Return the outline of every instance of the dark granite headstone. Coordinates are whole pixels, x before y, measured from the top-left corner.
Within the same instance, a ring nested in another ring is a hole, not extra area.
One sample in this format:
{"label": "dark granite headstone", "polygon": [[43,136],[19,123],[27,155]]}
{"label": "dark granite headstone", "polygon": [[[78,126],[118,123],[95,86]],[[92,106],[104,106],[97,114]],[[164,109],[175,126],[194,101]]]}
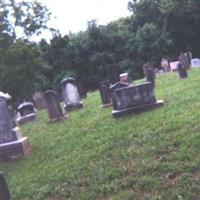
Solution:
{"label": "dark granite headstone", "polygon": [[117,66],[115,64],[111,64],[106,66],[108,78],[110,80],[111,84],[116,84],[114,83],[120,82],[120,78],[119,74],[117,70]]}
{"label": "dark granite headstone", "polygon": [[170,72],[171,70],[170,71],[170,66],[169,61],[165,58],[163,58],[161,62],[161,65],[165,73],[166,72]]}
{"label": "dark granite headstone", "polygon": [[185,66],[179,62],[178,61],[177,67],[177,71],[180,79],[186,79],[188,75],[187,74],[187,70]]}
{"label": "dark granite headstone", "polygon": [[180,52],[179,61],[182,66],[184,66],[185,69],[189,69],[190,67],[190,61],[188,57],[185,55],[187,54],[181,53]]}
{"label": "dark granite headstone", "polygon": [[18,114],[17,121],[19,124],[23,124],[29,122],[35,121],[37,115],[36,114],[36,110],[32,102],[25,102],[19,105],[17,111],[18,109]]}
{"label": "dark granite headstone", "polygon": [[125,83],[117,82],[117,83],[111,86],[110,88],[111,96],[113,104],[113,107],[116,108],[116,105],[115,102],[116,104],[115,99],[115,92],[113,92],[117,89],[122,88],[130,86],[129,85]]}
{"label": "dark granite headstone", "polygon": [[0,200],[10,200],[11,198],[11,197],[6,181],[4,176],[0,171]]}
{"label": "dark granite headstone", "polygon": [[60,104],[58,97],[56,92],[52,90],[49,90],[45,92],[44,95],[46,102],[46,104],[48,112],[50,122],[53,122],[58,121],[64,119],[64,115],[61,107]]}
{"label": "dark granite headstone", "polygon": [[102,81],[100,84],[100,85],[99,89],[102,102],[102,108],[104,108],[108,107],[112,105],[111,94],[109,87],[110,87],[109,81]]}
{"label": "dark granite headstone", "polygon": [[4,97],[0,96],[0,162],[7,161],[20,158],[30,153],[30,148],[27,137],[22,138],[18,127],[13,128],[12,119],[9,113],[8,108],[6,104],[7,99]]}
{"label": "dark granite headstone", "polygon": [[149,82],[141,84],[129,87],[125,87],[117,89],[114,91],[113,102],[113,111],[112,113],[113,117],[120,117],[127,114],[136,113],[140,112],[163,105],[163,101],[156,101],[156,99],[153,90],[152,84]]}
{"label": "dark granite headstone", "polygon": [[77,81],[73,78],[69,78],[71,77],[64,79],[61,82],[61,84],[63,92],[63,96],[65,104],[65,110],[67,111],[71,111],[77,109],[83,108],[83,104],[80,97],[79,89],[79,85]]}
{"label": "dark granite headstone", "polygon": [[144,64],[143,67],[143,71],[146,78],[147,83],[148,82],[152,82],[151,83],[154,89],[155,85],[155,74],[153,66],[149,63],[151,62],[148,62]]}

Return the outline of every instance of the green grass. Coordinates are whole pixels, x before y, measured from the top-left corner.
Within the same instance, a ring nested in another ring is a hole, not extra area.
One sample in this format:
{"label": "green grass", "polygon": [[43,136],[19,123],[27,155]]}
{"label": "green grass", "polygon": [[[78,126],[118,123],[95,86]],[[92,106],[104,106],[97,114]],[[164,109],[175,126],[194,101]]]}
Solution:
{"label": "green grass", "polygon": [[48,124],[48,117],[46,111],[39,112],[37,122],[25,125],[21,127],[21,132],[28,137],[32,148],[32,155],[21,160],[0,165],[1,169],[5,174],[14,200],[106,200],[165,200],[199,199],[200,193],[200,73],[200,69],[194,69],[189,71],[189,76],[187,80],[179,80],[175,73],[161,75],[157,77],[156,86],[156,97],[165,101],[164,107],[137,115],[130,116],[117,120],[112,118],[111,114],[112,108],[104,109],[99,108],[101,104],[99,92],[89,93],[87,99],[84,100],[84,109],[74,112],[69,113],[69,118],[62,122],[52,124]]}

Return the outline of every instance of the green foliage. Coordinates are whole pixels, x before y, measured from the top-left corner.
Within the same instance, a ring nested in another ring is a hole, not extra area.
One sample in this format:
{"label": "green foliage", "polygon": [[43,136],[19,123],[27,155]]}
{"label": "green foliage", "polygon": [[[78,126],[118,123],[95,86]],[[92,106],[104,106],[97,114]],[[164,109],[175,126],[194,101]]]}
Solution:
{"label": "green foliage", "polygon": [[19,40],[11,46],[6,50],[4,50],[3,54],[0,61],[0,84],[1,90],[7,92],[11,94],[15,100],[21,100],[26,98],[29,99],[36,88],[41,88],[47,84],[48,80],[45,74],[49,71],[49,66],[42,60],[41,54],[39,50],[35,45],[31,44],[26,44]]}

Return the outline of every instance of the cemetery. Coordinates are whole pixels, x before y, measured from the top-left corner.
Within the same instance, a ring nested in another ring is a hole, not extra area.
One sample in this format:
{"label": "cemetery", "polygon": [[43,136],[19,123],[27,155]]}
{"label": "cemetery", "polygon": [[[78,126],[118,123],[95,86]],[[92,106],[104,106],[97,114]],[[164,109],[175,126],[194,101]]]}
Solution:
{"label": "cemetery", "polygon": [[[108,7],[109,9],[107,18],[116,12],[119,1],[109,4],[103,1],[95,1],[93,7],[86,1],[82,4],[78,1],[75,9],[70,8],[70,1],[61,3],[50,1],[45,1],[54,9],[59,7],[56,17],[43,2],[33,1],[26,1],[2,0],[0,4],[0,200],[186,200],[200,200],[200,86],[200,25],[200,1],[188,0],[184,1],[180,0],[157,1],[153,0],[131,0],[125,2],[129,15],[117,13],[117,18],[108,20],[106,24],[98,24],[100,17],[95,18],[98,13],[95,6],[105,18]],[[67,31],[70,26],[69,19],[72,24],[81,25],[81,20],[85,21],[85,30],[81,29],[77,32]],[[92,11],[94,18],[83,19],[80,12],[84,10],[84,17]],[[75,14],[71,18],[65,14]],[[79,21],[75,23],[76,14]],[[63,22],[65,30],[60,27]]]}
{"label": "cemetery", "polygon": [[[78,111],[67,113],[71,116],[59,123],[48,123],[48,112],[51,119],[63,118],[64,114],[59,110],[64,110],[63,105],[58,106],[58,102],[53,100],[56,94],[52,91],[47,91],[44,95],[48,102],[53,101],[49,109],[47,102],[47,110],[42,110],[37,112],[37,120],[33,123],[27,123],[20,127],[20,131],[27,137],[31,145],[32,153],[27,155],[23,158],[11,162],[4,162],[0,164],[1,169],[4,173],[13,199],[35,199],[39,200],[46,199],[97,199],[101,198],[114,199],[127,199],[127,196],[131,198],[150,197],[155,190],[159,195],[167,197],[170,199],[176,196],[177,192],[185,195],[189,198],[194,198],[199,195],[198,184],[198,167],[199,157],[196,153],[199,148],[199,121],[200,115],[197,111],[199,107],[199,100],[200,94],[198,88],[198,81],[200,78],[199,68],[189,70],[189,78],[183,81],[179,80],[176,73],[171,73],[163,74],[156,78],[156,84],[155,93],[157,98],[165,100],[165,105],[161,108],[123,117],[119,121],[112,117],[111,113],[113,109],[112,106],[102,109],[100,105],[102,104],[99,91],[93,92],[89,92],[84,100],[84,108]],[[129,86],[123,83],[113,85],[116,87],[115,94],[126,93],[130,90],[136,90],[137,85],[147,88],[150,87],[148,82],[144,83],[145,79],[141,79]],[[145,92],[143,98],[148,102],[155,103],[155,98],[154,94],[151,89]],[[57,116],[52,116],[49,112],[53,109]],[[182,186],[185,184],[188,184],[187,193]],[[127,105],[121,103],[122,107]]]}

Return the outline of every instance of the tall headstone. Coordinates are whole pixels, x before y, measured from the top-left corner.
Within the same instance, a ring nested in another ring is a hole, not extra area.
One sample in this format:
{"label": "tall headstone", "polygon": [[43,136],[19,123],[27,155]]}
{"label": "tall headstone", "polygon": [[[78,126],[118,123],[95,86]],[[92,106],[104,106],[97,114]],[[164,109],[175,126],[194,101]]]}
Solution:
{"label": "tall headstone", "polygon": [[27,137],[21,137],[21,135],[20,131],[18,127],[13,128],[12,121],[11,117],[8,110],[7,103],[6,104],[7,99],[3,96],[0,96],[0,161],[7,161],[17,159],[29,154],[30,152],[30,148]]}
{"label": "tall headstone", "polygon": [[102,102],[102,108],[104,108],[108,107],[112,105],[111,94],[109,87],[110,87],[109,81],[102,81],[100,84],[100,85],[99,89]]}
{"label": "tall headstone", "polygon": [[179,78],[182,79],[186,79],[187,77],[188,76],[186,67],[180,62],[178,62],[177,66],[177,70]]}
{"label": "tall headstone", "polygon": [[47,111],[48,109],[49,120],[50,122],[54,122],[59,121],[64,119],[65,117],[63,113],[62,108],[61,108],[59,100],[56,92],[52,90],[49,90],[45,92],[44,95],[46,101]]}
{"label": "tall headstone", "polygon": [[111,84],[116,84],[114,83],[120,82],[120,78],[119,74],[117,70],[117,66],[114,64],[110,64],[106,66],[108,78],[110,80]]}
{"label": "tall headstone", "polygon": [[184,53],[188,60],[191,66],[191,61],[193,58],[192,53],[190,52],[186,52]]}
{"label": "tall headstone", "polygon": [[150,62],[148,62],[144,64],[143,67],[143,71],[146,78],[146,81],[151,83],[154,89],[155,85],[155,74],[154,69]]}
{"label": "tall headstone", "polygon": [[161,62],[161,65],[165,73],[166,72],[170,72],[171,70],[170,69],[170,65],[167,59],[165,58],[163,58]]}
{"label": "tall headstone", "polygon": [[182,65],[183,65],[185,69],[189,69],[190,67],[190,62],[192,61],[190,61],[188,56],[186,54],[182,53],[180,53],[179,60],[179,61],[181,64]]}
{"label": "tall headstone", "polygon": [[39,91],[38,91],[34,93],[33,96],[33,100],[37,109],[40,110],[45,109],[46,108],[46,104],[43,93]]}
{"label": "tall headstone", "polygon": [[4,176],[2,172],[0,172],[0,200],[10,200],[11,198],[11,197],[7,184]]}
{"label": "tall headstone", "polygon": [[147,110],[150,109],[162,106],[164,102],[162,100],[158,101],[156,101],[156,100],[151,82],[145,82],[147,83],[140,84],[133,86],[129,87],[125,87],[117,89],[114,91],[113,100],[113,109],[112,114],[115,118],[123,116],[129,114],[133,113],[134,114],[142,112]]}
{"label": "tall headstone", "polygon": [[35,121],[36,117],[37,117],[36,112],[36,110],[33,103],[31,102],[25,102],[19,105],[17,110],[18,112],[17,122],[20,124],[23,124],[29,122]]}
{"label": "tall headstone", "polygon": [[66,111],[71,111],[77,109],[83,108],[83,103],[82,103],[79,91],[79,85],[77,81],[73,78],[69,77],[70,78],[63,79],[61,82],[62,89],[63,93],[64,103],[65,101],[65,106],[64,106]]}

